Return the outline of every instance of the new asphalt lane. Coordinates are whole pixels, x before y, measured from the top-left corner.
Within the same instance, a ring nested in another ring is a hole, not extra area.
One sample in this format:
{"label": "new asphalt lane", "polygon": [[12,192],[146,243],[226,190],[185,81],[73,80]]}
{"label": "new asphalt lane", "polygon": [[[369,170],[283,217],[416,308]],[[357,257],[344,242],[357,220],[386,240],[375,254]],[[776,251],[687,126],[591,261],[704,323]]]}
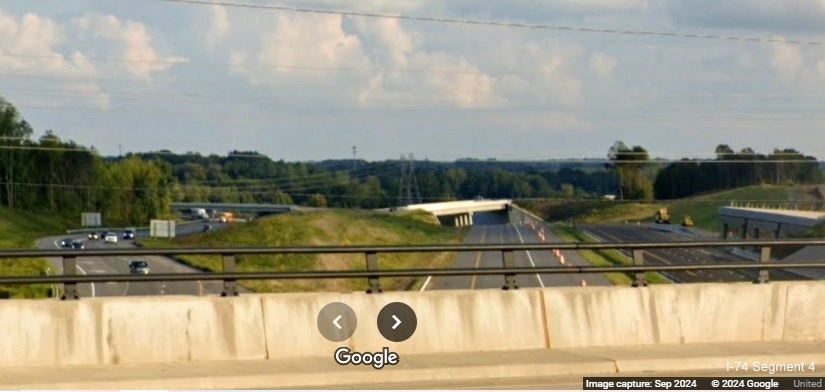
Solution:
{"label": "new asphalt lane", "polygon": [[[213,281],[192,281],[188,282],[122,282],[82,284],[78,285],[80,298],[97,297],[122,296],[171,295],[219,295],[222,290],[222,283]],[[77,273],[83,275],[106,274],[130,274],[129,263],[134,260],[142,260],[147,261],[151,273],[182,273],[201,272],[167,257],[151,256],[133,258],[118,256],[116,257],[78,257],[77,262]],[[132,248],[136,247],[134,240],[126,240],[122,238],[122,232],[116,232],[119,238],[117,244],[107,244],[102,240],[89,240],[85,233],[56,236],[39,239],[36,243],[37,247],[43,249],[49,249],[60,248],[60,241],[64,239],[75,239],[83,241],[86,249],[117,248]],[[179,225],[176,229],[176,235],[180,236],[202,232],[203,225],[193,224],[191,225]],[[62,274],[62,260],[58,258],[50,258],[53,273]],[[148,231],[139,230],[136,235],[138,239],[148,237]],[[217,229],[222,226],[212,223],[213,227]]]}
{"label": "new asphalt lane", "polygon": [[[697,248],[689,249],[651,249],[645,250],[644,255],[645,264],[652,265],[686,264],[753,263],[753,261],[736,256],[720,249],[706,248]],[[625,224],[607,224],[603,225],[591,225],[582,227],[585,231],[607,242],[665,242],[684,241],[688,238],[677,234],[658,231],[645,226]],[[703,271],[688,271],[668,272],[667,275],[682,283],[717,282],[743,282],[755,280],[758,274],[757,270],[707,270]],[[806,278],[784,270],[770,271],[770,279],[778,281],[806,280]]]}
{"label": "new asphalt lane", "polygon": [[[542,242],[537,231],[526,225],[505,224],[473,226],[465,239],[466,244],[517,244]],[[587,285],[605,286],[610,284],[604,274],[531,274],[516,276],[519,287],[580,286],[583,279]],[[425,285],[424,290],[464,289],[501,289],[504,284],[504,276],[487,275],[485,276],[462,276],[433,278]],[[456,255],[452,268],[494,268],[503,266],[502,253],[497,251],[487,251],[483,252],[461,252]],[[514,251],[514,263],[516,267],[547,266],[562,266],[558,258],[554,256],[552,251]],[[565,265],[585,266],[589,265],[576,251],[564,251]],[[556,238],[551,237],[549,231],[545,231],[546,242],[561,242]]]}

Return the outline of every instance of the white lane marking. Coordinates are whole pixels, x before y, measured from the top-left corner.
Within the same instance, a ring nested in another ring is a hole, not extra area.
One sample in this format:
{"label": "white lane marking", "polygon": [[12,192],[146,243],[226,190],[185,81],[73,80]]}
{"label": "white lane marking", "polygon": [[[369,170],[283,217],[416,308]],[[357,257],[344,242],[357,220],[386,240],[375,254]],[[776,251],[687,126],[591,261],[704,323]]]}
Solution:
{"label": "white lane marking", "polygon": [[[530,251],[526,251],[531,266],[535,268],[536,266],[531,256]],[[536,277],[541,287],[541,288],[545,288],[545,286],[539,274],[537,272]],[[524,243],[524,241],[522,236],[518,227],[515,227],[517,233],[522,244]]]}
{"label": "white lane marking", "polygon": [[426,290],[430,283],[432,278],[432,276],[428,276],[419,291],[422,292]]}
{"label": "white lane marking", "polygon": [[[90,283],[91,289],[91,296],[94,297],[96,296],[95,283]],[[76,269],[84,275],[87,275],[86,271],[78,264]]]}
{"label": "white lane marking", "polygon": [[[82,268],[76,260],[76,269],[83,275],[87,275],[86,271]],[[91,292],[91,296],[94,297],[96,296],[95,283],[90,283]],[[55,239],[54,244],[57,248],[61,248],[61,247]]]}

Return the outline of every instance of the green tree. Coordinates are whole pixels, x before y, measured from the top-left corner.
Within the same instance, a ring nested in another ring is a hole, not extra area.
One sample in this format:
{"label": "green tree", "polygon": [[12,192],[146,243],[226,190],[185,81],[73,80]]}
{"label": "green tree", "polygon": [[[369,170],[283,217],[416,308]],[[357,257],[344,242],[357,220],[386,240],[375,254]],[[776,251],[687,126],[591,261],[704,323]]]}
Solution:
{"label": "green tree", "polygon": [[315,195],[311,196],[308,203],[310,207],[314,207],[321,208],[327,207],[327,202],[325,197],[321,194],[313,194]]}
{"label": "green tree", "polygon": [[653,196],[653,187],[651,182],[644,173],[644,169],[648,166],[647,162],[650,158],[648,152],[641,146],[628,147],[623,141],[617,141],[610,148],[608,152],[608,157],[611,161],[606,166],[615,172],[619,182],[618,191],[618,199],[652,200]]}

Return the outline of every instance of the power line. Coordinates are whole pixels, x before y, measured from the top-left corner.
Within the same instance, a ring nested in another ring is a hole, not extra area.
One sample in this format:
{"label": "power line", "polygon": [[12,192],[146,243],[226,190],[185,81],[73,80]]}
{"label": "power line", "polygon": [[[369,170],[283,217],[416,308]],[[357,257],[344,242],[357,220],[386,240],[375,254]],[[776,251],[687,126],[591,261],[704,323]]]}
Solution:
{"label": "power line", "polygon": [[534,29],[564,31],[650,36],[672,37],[683,38],[741,41],[763,43],[779,43],[803,46],[821,46],[825,44],[821,41],[809,41],[794,39],[788,39],[752,36],[736,36],[705,34],[694,34],[657,31],[606,29],[566,26],[493,21],[489,20],[480,20],[445,18],[392,14],[384,14],[354,11],[341,11],[270,5],[260,5],[215,1],[187,0],[155,0],[163,2],[196,5],[216,5],[235,8],[294,12],[372,18],[382,18],[441,23],[468,25],[477,25],[497,27]]}
{"label": "power line", "polygon": [[[165,100],[180,100],[184,102],[200,99],[212,100],[224,102],[228,100],[266,101],[293,103],[306,102],[337,102],[342,99],[355,97],[320,95],[275,95],[239,95],[217,94],[183,93],[171,93],[163,91],[114,90],[106,91],[101,90],[98,94],[118,99],[144,101]],[[379,97],[357,98],[361,101],[368,102],[408,102],[421,96],[412,94],[427,94],[481,96],[491,95],[489,91],[467,91],[457,90],[447,92],[443,90],[416,87],[415,89],[390,88],[384,87],[380,93],[403,94],[400,98]],[[77,98],[78,94],[90,94],[88,90],[73,88],[37,88],[0,86],[0,90],[6,93],[13,92],[18,96],[29,97],[58,97]],[[754,102],[743,106],[752,106],[760,104],[769,105],[773,110],[783,103],[796,110],[803,109],[818,110],[823,104],[824,94],[816,96],[820,101],[807,101],[805,106],[787,101],[791,98],[798,98],[798,94],[770,95],[755,94],[749,95],[741,94],[754,100],[764,98],[768,102]],[[720,104],[712,102],[705,101],[689,107],[696,109],[711,108],[721,111],[727,108],[742,108],[743,105],[730,102]],[[448,101],[453,98],[427,96],[431,100]],[[714,97],[725,97],[737,94],[713,94]],[[352,90],[352,94],[358,95],[363,91],[357,88]],[[677,112],[684,112],[684,108],[680,108]],[[403,97],[407,94],[412,96]]]}
{"label": "power line", "polygon": [[[151,60],[131,58],[85,57],[83,59],[92,62],[103,62],[145,64],[176,65],[207,65],[250,69],[261,68],[297,71],[320,72],[329,72],[333,71],[346,72],[356,71],[361,72],[388,73],[426,73],[449,74],[479,74],[479,70],[455,69],[417,68],[372,68],[350,67],[331,67],[275,64],[251,64],[247,65],[228,62],[223,62],[205,61],[193,63],[187,60]],[[19,53],[12,53],[0,52],[0,57],[40,59],[65,59],[64,55],[42,55]]]}

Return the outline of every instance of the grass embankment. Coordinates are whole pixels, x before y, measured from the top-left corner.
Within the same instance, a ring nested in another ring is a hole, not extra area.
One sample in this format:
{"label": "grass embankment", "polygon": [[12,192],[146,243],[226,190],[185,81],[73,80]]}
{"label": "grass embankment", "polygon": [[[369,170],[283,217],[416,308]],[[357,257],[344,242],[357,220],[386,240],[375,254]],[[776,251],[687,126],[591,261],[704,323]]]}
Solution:
{"label": "grass embankment", "polygon": [[[617,250],[580,250],[579,252],[591,265],[599,267],[628,266],[633,265],[632,260]],[[555,226],[553,229],[556,235],[565,242],[595,243],[596,241],[583,233],[578,228],[567,226]],[[632,284],[633,279],[630,274],[618,273],[607,273],[605,277],[614,285],[628,285]],[[658,273],[652,272],[647,272],[645,276],[649,284],[666,284],[671,282]]]}
{"label": "grass embankment", "polygon": [[[76,227],[79,216],[74,219],[56,214],[49,214],[15,211],[0,207],[0,248],[6,249],[23,248],[33,248],[35,240],[42,237],[57,235],[72,227]],[[33,276],[44,275],[49,265],[48,261],[44,259],[0,259],[0,276]],[[0,285],[0,295],[7,295],[12,298],[43,298],[51,296],[51,285],[8,286]]]}
{"label": "grass embankment", "polygon": [[[401,215],[380,214],[367,211],[339,210],[326,210],[313,212],[298,212],[262,218],[252,222],[236,224],[226,229],[174,239],[141,239],[140,244],[145,247],[296,246],[368,245],[460,243],[466,234],[466,230],[437,225],[430,215],[424,212],[413,212]],[[365,270],[365,256],[360,254],[344,255],[324,255],[243,256],[238,258],[238,271],[297,271],[320,270]],[[296,280],[239,282],[254,292],[335,291],[361,291],[367,288],[366,279],[346,280]],[[449,267],[454,257],[449,253],[425,253],[421,254],[378,254],[380,269],[437,268]],[[203,270],[222,271],[221,261],[218,257],[204,256],[179,256],[180,261]],[[380,280],[383,290],[404,290],[412,288],[421,283],[412,278],[389,278]]]}
{"label": "grass embankment", "polygon": [[567,221],[577,224],[585,224],[631,222],[653,222],[657,209],[668,208],[673,224],[681,224],[685,215],[690,215],[696,228],[712,231],[719,231],[718,214],[718,207],[729,205],[733,202],[742,203],[750,203],[754,207],[770,206],[775,207],[783,206],[788,207],[788,202],[792,194],[800,194],[795,187],[767,185],[763,186],[754,186],[704,194],[674,201],[645,203],[629,202],[618,202],[607,200],[573,201],[556,201],[537,204],[530,206],[533,211],[537,211],[549,221]]}

